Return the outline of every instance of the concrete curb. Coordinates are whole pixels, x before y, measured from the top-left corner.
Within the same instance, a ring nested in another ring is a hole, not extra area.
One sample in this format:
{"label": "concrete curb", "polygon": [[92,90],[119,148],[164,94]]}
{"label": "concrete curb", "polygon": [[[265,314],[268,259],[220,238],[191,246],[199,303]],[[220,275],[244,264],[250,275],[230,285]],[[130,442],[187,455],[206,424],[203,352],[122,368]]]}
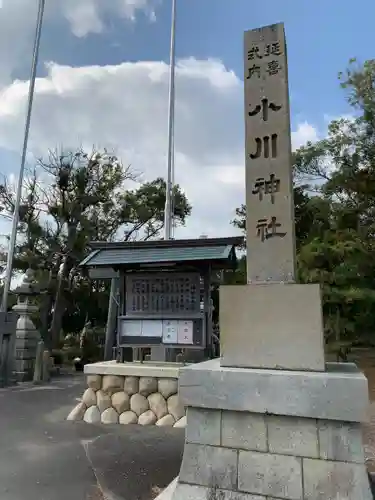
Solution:
{"label": "concrete curb", "polygon": [[103,497],[103,500],[124,500],[124,499],[114,495],[103,485],[99,478],[98,472],[91,458],[89,450],[89,445],[100,438],[102,436],[97,436],[99,437],[89,440],[80,440],[83,447],[88,461],[96,479],[99,490]]}
{"label": "concrete curb", "polygon": [[177,485],[178,477],[177,477],[154,499],[157,500],[171,500]]}

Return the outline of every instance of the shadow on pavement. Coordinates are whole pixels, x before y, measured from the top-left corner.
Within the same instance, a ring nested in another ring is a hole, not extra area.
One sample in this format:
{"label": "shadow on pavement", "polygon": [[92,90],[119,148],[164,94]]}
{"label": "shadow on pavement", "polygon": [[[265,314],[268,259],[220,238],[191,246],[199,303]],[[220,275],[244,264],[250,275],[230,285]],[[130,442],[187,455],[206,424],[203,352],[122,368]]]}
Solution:
{"label": "shadow on pavement", "polygon": [[[44,387],[25,384],[12,388],[0,390],[0,500],[151,500],[156,487],[163,488],[178,474],[183,451],[184,429],[169,429],[128,425],[92,425],[81,422],[66,422],[66,417],[82,395],[85,385],[84,377],[75,376],[54,380]],[[108,496],[104,498],[97,486],[97,479]]]}
{"label": "shadow on pavement", "polygon": [[112,426],[113,433],[102,435],[85,443],[86,452],[101,488],[110,500],[150,500],[157,495],[160,490],[164,488],[178,475],[182,458],[184,442],[184,429],[168,429],[157,427],[143,427],[135,425],[129,425],[124,427]]}

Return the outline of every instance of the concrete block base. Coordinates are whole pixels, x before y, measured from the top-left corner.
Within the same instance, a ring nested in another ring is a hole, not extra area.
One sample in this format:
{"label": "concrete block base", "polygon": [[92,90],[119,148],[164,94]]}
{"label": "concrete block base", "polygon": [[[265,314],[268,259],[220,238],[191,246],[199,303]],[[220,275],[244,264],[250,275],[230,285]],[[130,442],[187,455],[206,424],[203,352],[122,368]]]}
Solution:
{"label": "concrete block base", "polygon": [[179,392],[185,406],[250,412],[254,413],[297,416],[301,417],[358,422],[366,421],[368,416],[368,386],[366,378],[353,363],[326,363],[326,372],[316,372],[258,369],[234,368],[222,367],[218,358],[198,364],[191,365],[180,370],[179,383]]}
{"label": "concrete block base", "polygon": [[32,374],[31,370],[27,370],[29,371],[15,371],[14,374],[14,379],[19,383],[25,382],[29,382],[31,380]]}
{"label": "concrete block base", "polygon": [[323,323],[320,284],[277,284],[237,285],[228,285],[220,287],[220,324],[221,336],[220,340],[221,362],[222,366],[233,367],[293,370],[325,371],[323,331]]}
{"label": "concrete block base", "polygon": [[[283,500],[290,497],[274,497],[263,495],[239,492],[235,492],[219,488],[186,484],[176,481],[162,493],[158,496],[156,500],[241,500]],[[332,490],[320,489],[315,491],[314,496],[297,497],[301,500],[319,499],[336,500],[336,498],[340,500],[368,500],[372,499],[371,492],[369,497],[367,491],[341,490],[333,490],[337,492],[334,496],[329,496]],[[328,482],[325,476],[322,481]],[[337,481],[342,478],[337,477]]]}
{"label": "concrete block base", "polygon": [[31,381],[33,379],[36,355],[37,343],[41,339],[37,330],[17,330],[16,335],[15,349],[16,353],[15,365],[16,377],[19,382]]}
{"label": "concrete block base", "polygon": [[30,358],[22,357],[18,351],[18,355],[16,359],[16,369],[14,375],[18,382],[24,382],[31,381],[33,378],[35,363],[35,358]]}
{"label": "concrete block base", "polygon": [[[227,368],[212,370],[211,377],[207,382],[206,364],[202,363],[202,377],[207,385],[213,381],[222,383],[222,394],[214,408],[210,407],[211,398],[204,399],[199,392],[192,394],[189,382],[190,374],[195,373],[190,384],[197,383],[200,365],[183,369],[179,378],[185,382],[180,387],[180,397],[184,404],[189,399],[184,454],[179,476],[171,498],[175,500],[275,500],[320,500],[324,499],[355,500],[372,500],[365,461],[360,422],[364,413],[351,414],[351,420],[340,419],[336,408],[327,416],[327,411],[321,406],[311,411],[311,417],[307,414],[305,405],[295,405],[294,414],[282,414],[290,403],[280,403],[279,407],[273,406],[275,413],[255,411],[251,410],[251,401],[260,397],[265,408],[271,407],[272,403],[266,397],[272,397],[272,392],[265,391],[263,386],[253,387],[251,382],[252,376],[258,379],[258,370],[237,370],[247,374],[249,385],[253,390],[253,394],[240,394],[237,388],[237,397],[249,398],[249,408],[238,408],[238,400],[226,391],[224,372],[234,370]],[[340,399],[344,392],[354,407],[358,402],[358,395],[352,392],[350,378],[358,381],[362,376],[351,367],[335,365],[325,376],[327,381],[333,372],[341,389],[326,404],[341,407]],[[300,387],[301,397],[307,398],[310,384],[306,383],[304,393]],[[267,381],[272,387],[272,375]],[[283,397],[287,400],[288,394],[284,392]],[[317,374],[311,373],[313,379]]]}

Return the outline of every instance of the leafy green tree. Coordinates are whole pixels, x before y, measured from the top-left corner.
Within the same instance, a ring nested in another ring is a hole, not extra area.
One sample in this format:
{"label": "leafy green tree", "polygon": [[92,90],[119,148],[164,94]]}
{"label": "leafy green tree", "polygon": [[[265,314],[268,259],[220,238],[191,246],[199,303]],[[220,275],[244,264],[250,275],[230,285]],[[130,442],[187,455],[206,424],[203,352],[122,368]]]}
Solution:
{"label": "leafy green tree", "polygon": [[[294,189],[296,232],[298,259],[298,279],[305,283],[320,283],[322,287],[326,341],[339,356],[345,357],[348,349],[355,342],[374,342],[375,316],[375,116],[375,60],[366,61],[362,66],[352,59],[345,73],[338,75],[353,115],[332,121],[329,126],[327,137],[314,143],[309,142],[293,154],[294,175],[296,184]],[[240,207],[234,224],[244,230],[246,208]]]}
{"label": "leafy green tree", "polygon": [[327,342],[334,345],[337,352],[342,352],[344,347],[354,342],[374,342],[373,333],[375,326],[375,274],[374,261],[375,172],[375,61],[368,61],[362,66],[352,59],[346,72],[340,74],[341,86],[347,93],[347,99],[353,110],[353,117],[337,119],[330,123],[327,137],[313,144],[309,143],[298,151],[295,156],[295,171],[297,176],[319,183],[309,187],[318,190],[320,199],[329,207],[328,214],[329,227],[325,226],[323,234],[317,235],[302,247],[299,254],[301,280],[308,282],[321,282],[324,293],[324,311]]}
{"label": "leafy green tree", "polygon": [[[36,168],[30,174],[24,187],[19,229],[21,241],[18,247],[14,267],[22,270],[30,266],[39,269],[39,278],[48,292],[47,296],[53,299],[46,308],[45,316],[49,316],[51,345],[58,347],[64,314],[68,313],[71,319],[88,315],[94,296],[102,304],[97,294],[108,294],[108,285],[104,283],[88,284],[76,266],[88,254],[90,241],[96,240],[107,241],[158,238],[163,227],[166,186],[162,178],[141,185],[129,166],[125,168],[118,158],[107,151],[86,153],[82,148],[77,151],[61,153],[50,151],[47,158],[38,160]],[[175,224],[184,224],[191,211],[191,206],[178,185],[174,189],[175,205]],[[5,181],[0,189],[0,206],[5,213],[14,213],[14,192]],[[129,189],[130,182],[138,186],[134,189]]]}

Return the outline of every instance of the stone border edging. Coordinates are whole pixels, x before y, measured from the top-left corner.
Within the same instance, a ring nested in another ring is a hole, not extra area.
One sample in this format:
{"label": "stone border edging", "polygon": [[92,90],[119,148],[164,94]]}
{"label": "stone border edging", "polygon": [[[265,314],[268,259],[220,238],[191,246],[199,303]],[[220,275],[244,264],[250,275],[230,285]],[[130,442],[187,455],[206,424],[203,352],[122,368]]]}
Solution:
{"label": "stone border edging", "polygon": [[111,375],[145,377],[143,376],[162,378],[174,378],[178,379],[180,369],[189,365],[178,363],[137,362],[122,363],[118,363],[115,361],[109,361],[107,362],[102,362],[85,365],[84,372],[87,375]]}

